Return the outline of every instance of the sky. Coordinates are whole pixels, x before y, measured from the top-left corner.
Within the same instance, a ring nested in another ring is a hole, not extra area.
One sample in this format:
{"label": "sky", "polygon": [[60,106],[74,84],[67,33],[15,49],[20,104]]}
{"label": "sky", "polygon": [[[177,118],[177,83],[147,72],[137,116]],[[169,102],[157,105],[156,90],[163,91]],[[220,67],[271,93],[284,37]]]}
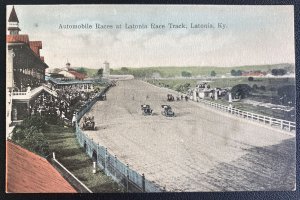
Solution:
{"label": "sky", "polygon": [[[257,6],[193,5],[186,6],[180,5],[77,5],[16,5],[15,9],[19,20],[20,34],[28,34],[30,40],[36,40],[44,42],[41,53],[50,68],[64,67],[67,60],[73,66],[81,66],[98,69],[103,66],[104,61],[109,62],[111,68],[128,67],[171,66],[215,66],[224,67],[248,65],[288,63],[295,63],[294,26],[294,6]],[[60,25],[79,25],[88,24],[92,25],[92,29],[59,29]],[[124,24],[147,25],[148,29],[126,29]],[[191,24],[212,24],[215,28],[191,28]],[[113,25],[114,29],[95,29],[95,24]],[[165,29],[150,29],[150,23],[165,25]],[[187,28],[169,28],[168,23],[177,24],[185,24]],[[7,20],[13,6],[8,5],[7,10]],[[225,24],[225,28],[218,28],[219,23]],[[122,28],[118,29],[114,27],[121,24]]]}

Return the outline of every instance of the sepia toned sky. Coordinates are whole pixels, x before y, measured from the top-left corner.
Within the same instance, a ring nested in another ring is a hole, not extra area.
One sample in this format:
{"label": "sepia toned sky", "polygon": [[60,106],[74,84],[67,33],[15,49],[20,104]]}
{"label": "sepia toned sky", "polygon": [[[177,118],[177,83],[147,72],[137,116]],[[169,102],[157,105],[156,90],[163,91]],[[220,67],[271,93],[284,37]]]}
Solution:
{"label": "sepia toned sky", "polygon": [[[124,67],[171,66],[218,66],[222,67],[259,64],[295,63],[294,30],[294,17],[293,6],[210,6],[192,5],[188,6],[128,5],[48,5],[44,6],[16,5],[15,9],[20,22],[21,34],[29,34],[30,40],[40,40],[44,43],[41,53],[45,57],[45,61],[51,68],[58,67],[63,67],[68,60],[72,66],[84,66],[90,68],[97,68],[102,67],[104,62],[108,61],[113,68]],[[148,25],[152,23],[168,25],[168,23],[179,24],[183,23],[187,25],[188,29],[172,29],[168,28],[162,29],[141,29],[133,30],[124,28],[124,23],[131,24],[144,24]],[[122,29],[105,30],[95,29],[95,23],[115,25],[122,24]],[[93,29],[59,29],[59,25],[73,25],[88,24],[92,25]],[[204,29],[190,29],[190,23],[197,24],[213,24],[216,28]],[[226,24],[226,29],[217,28],[218,23]],[[7,6],[7,19],[10,13],[12,6]]]}

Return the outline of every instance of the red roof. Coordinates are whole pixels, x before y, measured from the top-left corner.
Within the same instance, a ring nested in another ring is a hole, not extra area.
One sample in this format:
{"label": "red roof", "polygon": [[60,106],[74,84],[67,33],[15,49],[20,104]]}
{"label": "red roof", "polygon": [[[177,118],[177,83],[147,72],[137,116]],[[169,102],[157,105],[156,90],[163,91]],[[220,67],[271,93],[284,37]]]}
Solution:
{"label": "red roof", "polygon": [[76,191],[46,159],[39,156],[23,148],[8,141],[6,141],[6,192],[15,193],[75,193]]}
{"label": "red roof", "polygon": [[9,43],[24,43],[29,44],[29,38],[27,34],[22,35],[22,34],[20,35],[6,35],[6,42]]}
{"label": "red roof", "polygon": [[69,70],[68,72],[72,74],[78,79],[84,79],[85,77],[85,75],[78,72],[77,71]]}
{"label": "red roof", "polygon": [[252,71],[248,72],[244,72],[243,71],[242,76],[265,76],[266,74],[266,72],[259,72]]}
{"label": "red roof", "polygon": [[30,41],[29,44],[30,48],[39,56],[40,56],[40,49],[42,49],[42,42],[40,41]]}
{"label": "red roof", "polygon": [[44,61],[44,58],[41,58],[40,55],[40,49],[42,49],[42,42],[40,41],[29,41],[29,36],[26,34],[22,35],[6,35],[6,42],[9,43],[24,43],[28,45],[29,45],[30,49],[43,61]]}

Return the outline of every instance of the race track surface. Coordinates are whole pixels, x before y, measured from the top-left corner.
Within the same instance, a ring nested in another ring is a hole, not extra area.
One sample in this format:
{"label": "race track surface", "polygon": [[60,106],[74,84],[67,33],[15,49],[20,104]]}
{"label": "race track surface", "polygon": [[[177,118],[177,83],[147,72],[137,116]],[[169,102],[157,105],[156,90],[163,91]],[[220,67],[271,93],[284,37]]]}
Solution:
{"label": "race track surface", "polygon": [[[296,159],[295,136],[286,132],[221,112],[208,107],[200,103],[183,101],[167,102],[166,97],[168,93],[167,89],[159,88],[144,82],[136,80],[117,81],[117,86],[111,88],[107,94],[107,101],[98,101],[87,115],[94,115],[97,131],[85,131],[93,140],[106,147],[111,154],[116,155],[122,161],[141,174],[145,174],[146,179],[153,181],[168,191],[224,191],[293,190],[295,186],[295,167]],[[161,104],[167,104],[171,105],[176,115],[174,118],[161,115]],[[143,103],[149,104],[154,111],[153,116],[142,116],[141,105]]]}

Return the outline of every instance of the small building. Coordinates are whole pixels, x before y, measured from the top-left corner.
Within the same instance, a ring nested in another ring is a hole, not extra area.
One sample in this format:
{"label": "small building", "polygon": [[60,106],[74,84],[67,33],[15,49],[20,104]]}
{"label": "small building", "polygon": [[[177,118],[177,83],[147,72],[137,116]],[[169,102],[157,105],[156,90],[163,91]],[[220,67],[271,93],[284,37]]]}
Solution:
{"label": "small building", "polygon": [[65,79],[71,80],[75,79],[80,80],[84,80],[86,77],[86,75],[78,72],[75,70],[71,68],[71,64],[68,61],[66,64],[66,67],[61,68],[61,70],[58,74],[62,75]]}
{"label": "small building", "polygon": [[76,79],[76,76],[68,71],[64,70],[61,71],[57,74],[63,75],[64,78],[71,79]]}
{"label": "small building", "polygon": [[267,73],[266,72],[256,71],[246,71],[244,72],[243,70],[242,75],[243,76],[245,76],[249,77],[247,76],[259,77],[266,76]]}

